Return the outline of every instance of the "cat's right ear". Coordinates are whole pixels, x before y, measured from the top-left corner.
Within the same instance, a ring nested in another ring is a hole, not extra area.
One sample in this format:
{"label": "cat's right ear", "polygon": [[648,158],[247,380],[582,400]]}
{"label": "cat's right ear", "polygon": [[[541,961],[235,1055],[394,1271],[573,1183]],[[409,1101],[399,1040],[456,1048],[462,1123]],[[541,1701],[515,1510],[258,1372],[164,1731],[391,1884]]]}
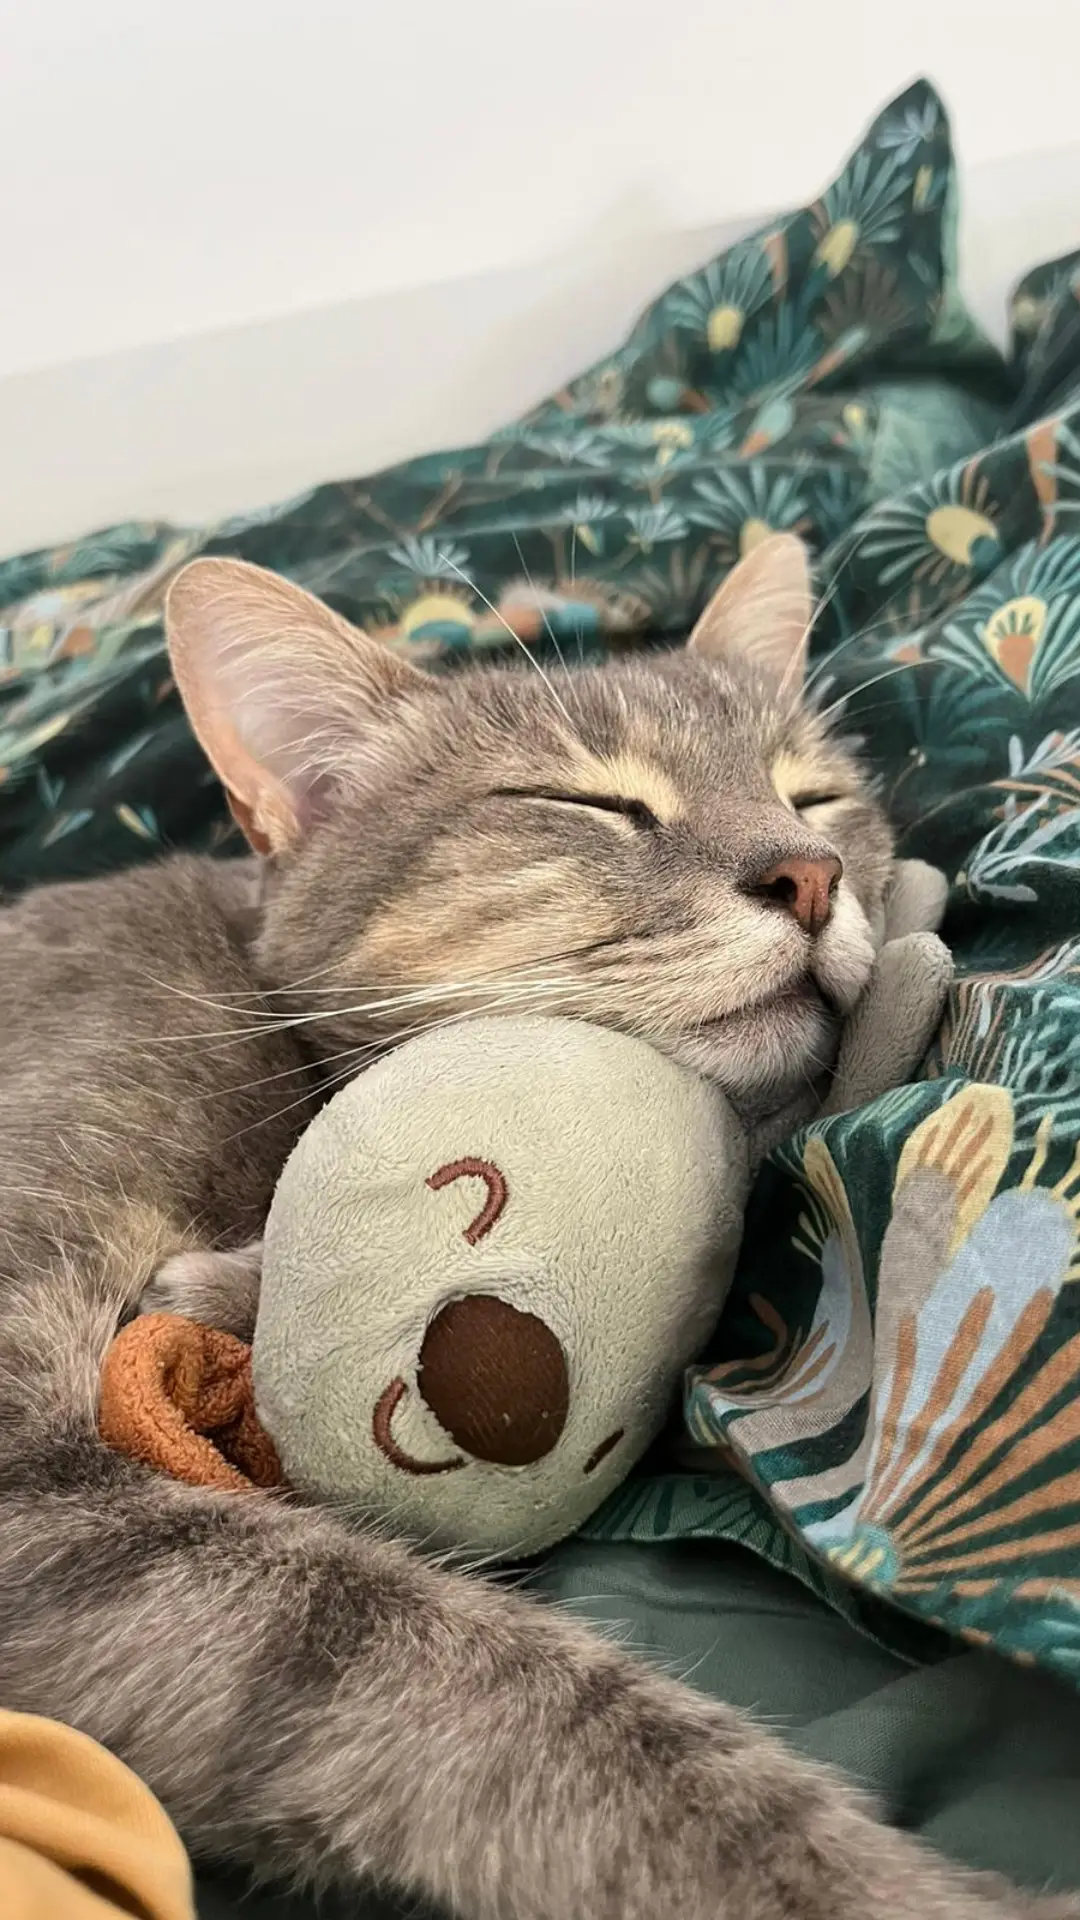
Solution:
{"label": "cat's right ear", "polygon": [[707,659],[733,665],[743,662],[796,693],[802,685],[814,607],[808,552],[802,541],[792,533],[771,533],[748,551],[735,565],[704,610],[688,641],[689,649]]}
{"label": "cat's right ear", "polygon": [[335,771],[364,722],[383,704],[422,687],[428,678],[351,625],[310,594],[277,575],[237,559],[196,558],[175,577],[166,597],[165,622],[172,670],[194,732],[226,790],[232,812],[257,853],[277,854],[297,845],[332,795]]}

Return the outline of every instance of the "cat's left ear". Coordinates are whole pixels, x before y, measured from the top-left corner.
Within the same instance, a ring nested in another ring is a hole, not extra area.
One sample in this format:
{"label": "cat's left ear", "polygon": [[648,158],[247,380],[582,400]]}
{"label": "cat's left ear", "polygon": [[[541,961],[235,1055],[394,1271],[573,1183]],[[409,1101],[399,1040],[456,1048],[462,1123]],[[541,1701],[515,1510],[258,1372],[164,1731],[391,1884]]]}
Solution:
{"label": "cat's left ear", "polygon": [[808,650],[813,598],[808,553],[802,541],[792,533],[776,533],[761,540],[733,568],[710,601],[688,639],[688,649],[706,659],[733,665],[744,662],[796,693],[802,683]]}
{"label": "cat's left ear", "polygon": [[231,810],[256,853],[281,855],[298,845],[330,805],[348,760],[366,739],[370,751],[372,725],[391,704],[430,685],[426,677],[292,582],[236,559],[204,556],[189,563],[174,579],[166,597],[165,620],[172,670],[193,729],[225,789]]}

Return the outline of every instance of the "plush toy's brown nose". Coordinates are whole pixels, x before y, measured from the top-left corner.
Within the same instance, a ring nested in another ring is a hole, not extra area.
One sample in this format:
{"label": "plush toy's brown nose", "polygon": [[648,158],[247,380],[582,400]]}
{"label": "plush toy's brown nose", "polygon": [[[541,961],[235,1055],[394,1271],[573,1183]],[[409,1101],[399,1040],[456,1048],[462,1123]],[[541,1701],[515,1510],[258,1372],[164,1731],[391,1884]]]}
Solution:
{"label": "plush toy's brown nose", "polygon": [[461,1449],[479,1460],[511,1466],[528,1465],[544,1457],[555,1446],[565,1424],[569,1403],[569,1382],[565,1358],[559,1341],[541,1318],[518,1310],[494,1295],[474,1294],[447,1303],[430,1323],[421,1348],[417,1376],[419,1392],[439,1423]]}

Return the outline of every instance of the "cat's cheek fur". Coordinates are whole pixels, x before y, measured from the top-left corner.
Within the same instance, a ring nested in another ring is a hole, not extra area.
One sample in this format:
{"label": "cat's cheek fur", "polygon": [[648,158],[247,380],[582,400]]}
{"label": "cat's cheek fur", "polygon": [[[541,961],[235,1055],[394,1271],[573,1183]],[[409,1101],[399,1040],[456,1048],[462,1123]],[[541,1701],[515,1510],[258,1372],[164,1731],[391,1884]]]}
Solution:
{"label": "cat's cheek fur", "polygon": [[816,944],[812,974],[829,1005],[799,991],[713,1022],[704,1022],[670,1036],[654,1035],[655,1043],[676,1059],[715,1080],[744,1115],[756,1123],[815,1086],[834,1063],[842,1017],[851,1011],[869,981],[876,950],[871,924],[850,887],[842,880],[837,890],[831,922]]}
{"label": "cat's cheek fur", "polygon": [[842,1013],[849,1014],[868,983],[877,947],[870,921],[847,883],[841,879],[834,901],[832,919],[817,943],[813,972],[819,984]]}

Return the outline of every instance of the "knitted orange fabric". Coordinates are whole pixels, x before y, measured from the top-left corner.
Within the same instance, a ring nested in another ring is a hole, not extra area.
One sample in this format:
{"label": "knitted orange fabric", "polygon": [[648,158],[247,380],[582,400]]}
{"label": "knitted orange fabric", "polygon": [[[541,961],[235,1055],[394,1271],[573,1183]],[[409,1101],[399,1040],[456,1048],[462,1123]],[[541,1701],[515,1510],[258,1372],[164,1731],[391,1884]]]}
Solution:
{"label": "knitted orange fabric", "polygon": [[282,1485],[281,1466],[271,1440],[258,1423],[253,1402],[250,1347],[229,1334],[177,1315],[154,1314],[132,1320],[114,1339],[103,1365],[98,1427],[105,1444],[191,1484],[245,1492]]}

